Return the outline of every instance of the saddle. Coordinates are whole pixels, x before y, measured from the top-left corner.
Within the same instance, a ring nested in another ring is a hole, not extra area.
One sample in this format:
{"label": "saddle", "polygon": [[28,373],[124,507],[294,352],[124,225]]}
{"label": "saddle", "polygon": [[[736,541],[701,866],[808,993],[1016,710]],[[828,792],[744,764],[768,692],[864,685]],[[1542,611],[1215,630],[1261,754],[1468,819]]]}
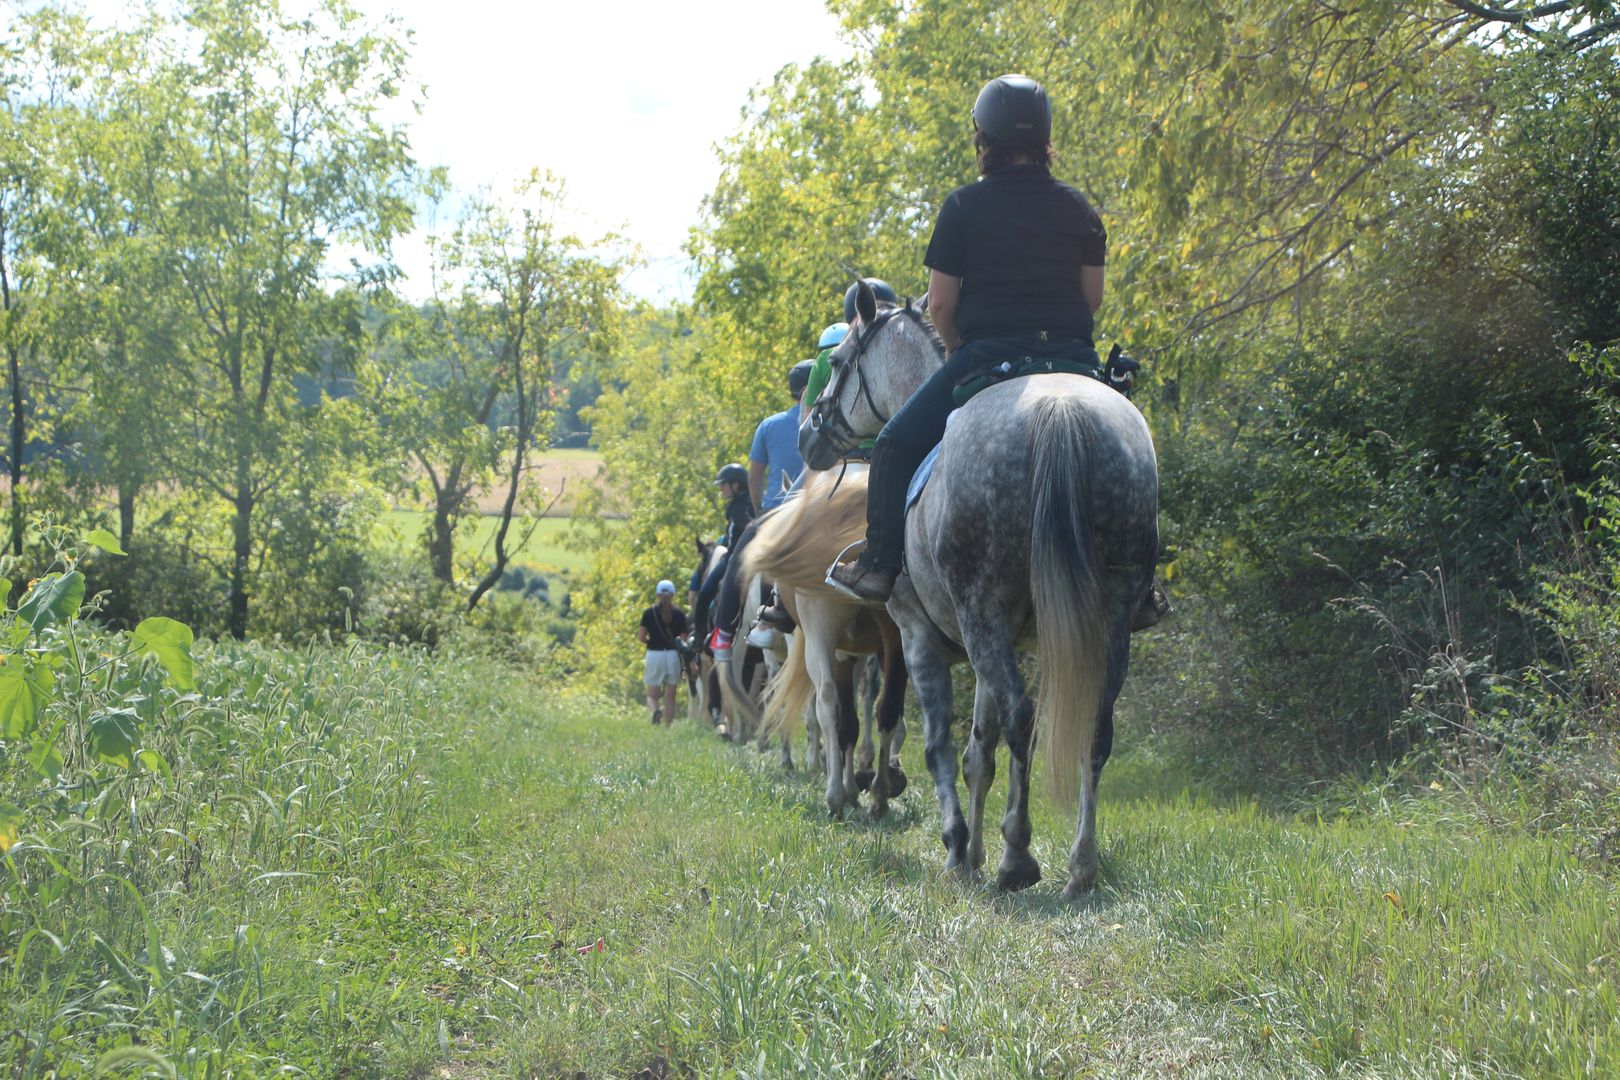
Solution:
{"label": "saddle", "polygon": [[1111,348],[1107,362],[1100,365],[1092,360],[1045,359],[1026,356],[1004,361],[978,370],[957,383],[953,389],[953,399],[956,406],[961,407],[983,390],[1002,382],[1038,374],[1059,373],[1086,375],[1104,383],[1128,397],[1134,387],[1134,378],[1141,364],[1125,354],[1116,342]]}
{"label": "saddle", "polygon": [[[974,373],[957,383],[953,390],[953,398],[958,408],[988,387],[1017,378],[1054,372],[1087,375],[1104,383],[1129,398],[1134,386],[1134,377],[1141,367],[1139,362],[1124,354],[1119,344],[1115,342],[1105,363],[1100,365],[1094,362],[1026,357],[1005,361]],[[924,490],[940,451],[942,443],[934,446],[920,464],[908,484],[905,506],[908,513]]]}

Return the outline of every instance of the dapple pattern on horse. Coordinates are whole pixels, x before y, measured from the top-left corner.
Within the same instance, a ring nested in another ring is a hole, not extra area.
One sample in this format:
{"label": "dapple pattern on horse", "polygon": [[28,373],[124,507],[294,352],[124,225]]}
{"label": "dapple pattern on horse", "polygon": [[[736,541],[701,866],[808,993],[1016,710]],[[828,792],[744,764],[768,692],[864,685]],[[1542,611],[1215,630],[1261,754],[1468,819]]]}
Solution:
{"label": "dapple pattern on horse", "polygon": [[[1065,896],[1092,889],[1097,875],[1096,804],[1098,779],[1111,748],[1113,709],[1128,669],[1131,619],[1150,582],[1158,551],[1156,455],[1145,419],[1124,397],[1086,375],[1045,373],[989,387],[956,413],[944,437],[934,475],[906,520],[904,573],[887,608],[901,631],[907,666],[924,712],[929,766],[940,802],[947,866],[975,872],[984,864],[982,816],[1002,737],[1010,749],[1009,789],[998,883],[1006,890],[1027,887],[1041,877],[1030,850],[1029,787],[1032,748],[1043,745],[1053,786],[1079,803]],[[882,424],[943,361],[943,348],[917,305],[879,306],[869,289],[861,289],[851,331],[832,357],[834,375],[801,426],[801,450],[808,466],[823,469]],[[950,666],[966,659],[977,679],[972,735],[963,760],[970,795],[966,816],[960,806],[951,729]],[[1033,648],[1036,658],[1035,698],[1019,670],[1017,652]]]}

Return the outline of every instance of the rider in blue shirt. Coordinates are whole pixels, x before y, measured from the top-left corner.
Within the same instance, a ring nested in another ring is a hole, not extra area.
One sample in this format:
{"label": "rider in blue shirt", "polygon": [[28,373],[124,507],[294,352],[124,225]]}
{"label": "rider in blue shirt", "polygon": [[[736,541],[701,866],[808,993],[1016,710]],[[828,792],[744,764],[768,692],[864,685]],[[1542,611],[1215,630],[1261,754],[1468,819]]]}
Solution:
{"label": "rider in blue shirt", "polygon": [[806,359],[790,369],[788,383],[794,402],[793,407],[763,419],[756,429],[749,457],[749,490],[755,505],[762,511],[774,508],[785,500],[789,490],[804,467],[798,447],[798,432],[802,396],[809,379],[812,361]]}

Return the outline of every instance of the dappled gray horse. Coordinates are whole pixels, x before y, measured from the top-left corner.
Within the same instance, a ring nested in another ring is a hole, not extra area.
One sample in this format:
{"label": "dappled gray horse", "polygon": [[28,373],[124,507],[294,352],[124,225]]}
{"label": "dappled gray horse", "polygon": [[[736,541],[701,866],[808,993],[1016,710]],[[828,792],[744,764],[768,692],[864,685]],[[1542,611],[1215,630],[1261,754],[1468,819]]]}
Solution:
{"label": "dappled gray horse", "polygon": [[[1094,887],[1098,863],[1095,826],[1097,779],[1111,749],[1113,707],[1126,675],[1131,619],[1150,582],[1157,554],[1157,469],[1151,437],[1143,417],[1124,397],[1088,376],[1052,373],[1011,380],[982,391],[952,417],[931,478],[906,520],[905,567],[887,608],[901,630],[905,658],[925,715],[927,760],[941,802],[947,867],[975,871],[983,866],[982,816],[1003,733],[1012,759],[998,885],[1020,889],[1040,880],[1040,868],[1030,852],[1029,777],[1032,744],[1043,745],[1059,796],[1078,800],[1078,821],[1065,896],[1078,895]],[[832,356],[833,377],[801,426],[800,447],[809,468],[824,468],[857,441],[874,433],[943,361],[943,349],[918,306],[881,307],[863,286],[849,335]],[[968,659],[977,678],[972,736],[963,761],[970,794],[966,821],[958,799],[951,721],[950,665]],[[1032,700],[1017,666],[1017,651],[1034,647],[1038,701]]]}

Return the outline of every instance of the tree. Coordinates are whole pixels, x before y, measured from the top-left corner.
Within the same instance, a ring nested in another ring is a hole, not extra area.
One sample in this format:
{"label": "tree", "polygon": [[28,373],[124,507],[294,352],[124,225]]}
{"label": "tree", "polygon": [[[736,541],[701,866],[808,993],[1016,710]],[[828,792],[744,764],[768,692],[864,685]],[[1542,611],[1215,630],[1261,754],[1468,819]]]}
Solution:
{"label": "tree", "polygon": [[[411,162],[403,132],[382,122],[379,109],[402,92],[404,50],[389,32],[366,30],[343,0],[324,0],[307,19],[287,19],[273,0],[201,0],[185,14],[191,48],[160,75],[180,105],[173,119],[182,134],[173,151],[174,200],[161,208],[154,229],[173,256],[189,309],[176,344],[188,378],[176,407],[182,436],[164,450],[165,461],[182,482],[210,492],[229,506],[231,527],[229,630],[242,637],[247,627],[257,510],[289,480],[285,457],[319,407],[300,403],[294,377],[327,374],[346,351],[327,348],[334,339],[355,339],[360,331],[353,306],[324,292],[339,245],[378,255],[412,219],[409,197]],[[361,284],[377,282],[384,270],[355,268]]]}
{"label": "tree", "polygon": [[[507,540],[520,500],[531,494],[524,483],[530,454],[548,438],[562,395],[553,378],[558,357],[583,348],[605,349],[612,339],[620,266],[562,229],[563,188],[556,177],[535,170],[517,185],[510,200],[473,198],[439,253],[444,286],[424,321],[415,323],[406,354],[434,361],[402,372],[401,421],[413,434],[413,452],[432,490],[433,506],[428,532],[428,553],[434,577],[449,584],[454,582],[454,530],[476,487],[500,473],[504,494],[493,540],[493,561],[469,592],[469,611],[499,581],[511,558]],[[491,426],[498,413],[509,423]]]}

